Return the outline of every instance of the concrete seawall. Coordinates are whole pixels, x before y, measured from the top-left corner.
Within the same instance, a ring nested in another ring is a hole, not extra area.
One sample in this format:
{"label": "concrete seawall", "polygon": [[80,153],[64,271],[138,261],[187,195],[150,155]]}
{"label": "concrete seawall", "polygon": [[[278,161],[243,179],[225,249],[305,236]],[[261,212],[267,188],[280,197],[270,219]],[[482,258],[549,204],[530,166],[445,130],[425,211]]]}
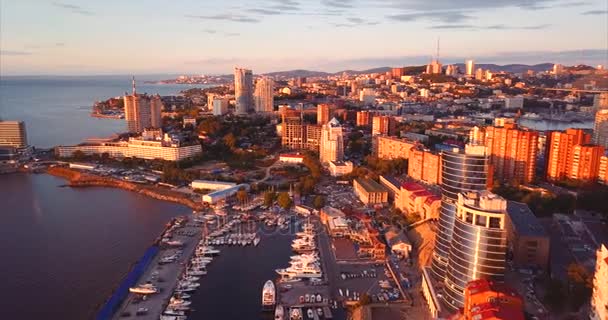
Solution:
{"label": "concrete seawall", "polygon": [[181,204],[189,207],[194,210],[202,210],[206,207],[202,203],[192,200],[188,195],[171,190],[159,187],[147,185],[143,185],[108,177],[104,177],[63,167],[52,167],[47,170],[48,174],[66,179],[70,187],[107,187],[123,189],[141,194],[152,198]]}

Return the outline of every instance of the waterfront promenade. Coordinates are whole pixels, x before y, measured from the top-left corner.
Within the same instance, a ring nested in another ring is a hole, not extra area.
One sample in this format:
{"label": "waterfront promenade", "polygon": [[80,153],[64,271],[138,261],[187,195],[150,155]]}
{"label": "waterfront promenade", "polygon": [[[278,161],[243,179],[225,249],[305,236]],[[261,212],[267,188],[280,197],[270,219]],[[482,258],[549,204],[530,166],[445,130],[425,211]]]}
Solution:
{"label": "waterfront promenade", "polygon": [[[157,320],[166,306],[181,275],[188,264],[202,236],[201,227],[190,222],[183,227],[179,228],[174,231],[172,240],[182,241],[184,245],[181,249],[177,248],[161,248],[161,249],[136,284],[140,285],[149,282],[155,285],[159,290],[157,294],[147,295],[143,300],[141,295],[130,293],[116,313],[114,314],[113,319]],[[177,250],[182,250],[182,253],[176,261],[168,264],[159,264],[159,260],[163,257],[175,254]],[[138,313],[139,310],[144,308],[148,311]]]}

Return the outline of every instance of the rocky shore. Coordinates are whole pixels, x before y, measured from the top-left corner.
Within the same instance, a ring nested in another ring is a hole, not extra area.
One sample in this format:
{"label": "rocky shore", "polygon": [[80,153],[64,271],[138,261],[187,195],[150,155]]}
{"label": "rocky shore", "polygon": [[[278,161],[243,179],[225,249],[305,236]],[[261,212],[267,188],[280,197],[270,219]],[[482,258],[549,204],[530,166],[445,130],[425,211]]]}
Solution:
{"label": "rocky shore", "polygon": [[202,203],[194,201],[186,194],[163,188],[154,186],[144,185],[134,183],[120,180],[114,178],[98,176],[93,174],[85,173],[75,170],[63,167],[50,167],[47,171],[48,174],[66,179],[69,187],[107,187],[123,189],[134,192],[156,199],[182,204],[189,207],[194,210],[202,210],[206,207]]}

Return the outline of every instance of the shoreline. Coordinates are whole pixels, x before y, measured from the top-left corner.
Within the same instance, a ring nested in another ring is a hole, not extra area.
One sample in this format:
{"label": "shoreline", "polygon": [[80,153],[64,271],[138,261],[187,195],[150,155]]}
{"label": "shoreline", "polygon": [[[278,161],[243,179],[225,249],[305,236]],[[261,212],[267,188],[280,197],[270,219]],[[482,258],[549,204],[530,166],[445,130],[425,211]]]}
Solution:
{"label": "shoreline", "polygon": [[129,182],[82,172],[67,168],[59,167],[51,167],[46,170],[47,174],[64,179],[68,182],[67,186],[72,187],[107,187],[121,189],[137,193],[159,200],[167,201],[184,205],[194,210],[199,211],[203,210],[207,207],[201,203],[196,202],[186,195],[178,192],[154,186],[141,185]]}

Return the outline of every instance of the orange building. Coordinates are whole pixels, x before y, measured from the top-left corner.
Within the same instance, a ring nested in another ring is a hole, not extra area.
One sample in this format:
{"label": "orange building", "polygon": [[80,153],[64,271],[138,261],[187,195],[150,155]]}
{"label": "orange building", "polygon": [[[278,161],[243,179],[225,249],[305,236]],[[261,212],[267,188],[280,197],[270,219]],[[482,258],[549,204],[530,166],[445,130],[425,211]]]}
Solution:
{"label": "orange building", "polygon": [[548,180],[556,181],[568,177],[568,172],[572,167],[574,146],[589,144],[591,140],[591,135],[587,134],[581,129],[568,129],[564,132],[553,131],[549,134],[547,140],[547,150],[546,155],[547,159],[546,174]]}
{"label": "orange building", "polygon": [[512,289],[504,285],[487,280],[473,280],[466,285],[465,292],[465,302],[460,319],[469,320],[524,320],[523,305],[523,299]]}
{"label": "orange building", "polygon": [[401,139],[393,137],[383,136],[376,136],[373,141],[373,154],[380,159],[387,160],[399,159],[397,158],[409,159],[411,150],[418,143],[405,139]]}
{"label": "orange building", "polygon": [[319,125],[323,125],[329,122],[331,118],[331,106],[328,104],[318,104],[317,109],[317,124]]}
{"label": "orange building", "polygon": [[369,126],[372,124],[372,120],[373,116],[377,113],[370,111],[365,110],[363,111],[357,111],[356,118],[356,125],[359,126]]}
{"label": "orange building", "polygon": [[433,153],[431,151],[420,148],[414,148],[410,151],[408,163],[408,175],[414,179],[422,181],[431,184],[441,184],[441,155]]}
{"label": "orange building", "polygon": [[598,173],[598,182],[605,185],[608,185],[608,155],[603,155],[600,159],[600,163]]}
{"label": "orange building", "polygon": [[396,125],[395,120],[392,116],[373,116],[372,125],[372,135],[395,135],[395,129]]}
{"label": "orange building", "polygon": [[506,123],[504,127],[488,127],[484,129],[475,128],[471,131],[470,138],[487,147],[490,158],[490,163],[493,164],[495,177],[500,180],[518,183],[531,183],[535,176],[536,163],[539,139],[539,135],[537,131],[517,128],[515,124]]}
{"label": "orange building", "polygon": [[572,158],[571,167],[568,168],[567,173],[567,178],[582,181],[595,181],[597,178],[599,173],[600,161],[604,153],[604,147],[593,145],[574,145],[572,152]]}
{"label": "orange building", "polygon": [[405,75],[405,68],[403,67],[398,67],[396,68],[392,68],[391,71],[391,75],[393,79],[401,79],[401,77]]}

